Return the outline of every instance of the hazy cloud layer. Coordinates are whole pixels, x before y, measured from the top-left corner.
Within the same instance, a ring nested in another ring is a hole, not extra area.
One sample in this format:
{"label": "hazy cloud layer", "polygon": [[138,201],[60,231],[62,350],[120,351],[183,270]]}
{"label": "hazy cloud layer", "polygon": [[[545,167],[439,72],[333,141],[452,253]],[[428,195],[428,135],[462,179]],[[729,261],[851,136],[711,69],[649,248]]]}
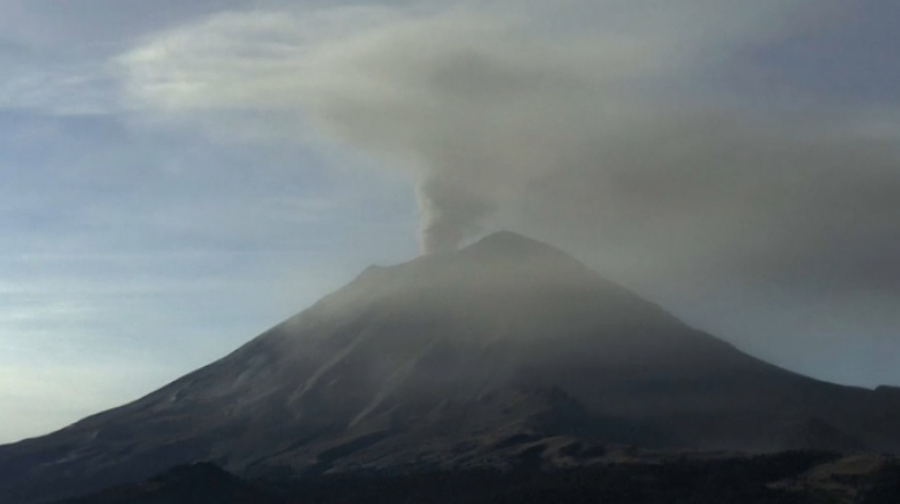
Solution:
{"label": "hazy cloud layer", "polygon": [[[484,230],[496,217],[544,235],[589,235],[592,242],[612,241],[620,251],[650,256],[655,268],[707,266],[712,272],[776,278],[797,273],[798,264],[824,281],[841,278],[864,287],[888,287],[899,276],[891,258],[897,252],[900,205],[892,196],[900,185],[895,137],[867,135],[859,121],[865,112],[823,109],[751,114],[752,103],[709,104],[695,94],[673,91],[679,83],[700,77],[733,52],[776,38],[785,30],[827,21],[830,4],[761,2],[751,7],[725,8],[714,2],[699,1],[644,9],[613,1],[600,6],[571,2],[556,10],[533,2],[503,23],[489,9],[409,12],[387,7],[346,7],[301,13],[281,12],[228,13],[163,35],[119,59],[129,78],[131,96],[147,107],[177,113],[224,109],[295,109],[324,132],[358,148],[383,155],[389,164],[408,170],[418,184],[422,211],[422,242],[426,252],[450,248]],[[574,12],[609,29],[580,32]],[[567,25],[568,37],[555,34],[547,19]]]}

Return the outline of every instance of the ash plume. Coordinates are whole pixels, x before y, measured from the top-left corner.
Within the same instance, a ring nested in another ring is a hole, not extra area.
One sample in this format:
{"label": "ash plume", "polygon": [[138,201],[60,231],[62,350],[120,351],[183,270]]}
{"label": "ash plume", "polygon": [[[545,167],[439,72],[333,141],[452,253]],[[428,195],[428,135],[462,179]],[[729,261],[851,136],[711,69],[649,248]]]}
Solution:
{"label": "ash plume", "polygon": [[339,138],[358,147],[385,155],[392,163],[400,163],[416,179],[422,217],[421,240],[424,253],[456,248],[461,241],[479,233],[495,214],[526,187],[536,176],[565,168],[566,158],[590,141],[607,117],[601,106],[604,83],[602,72],[590,70],[572,60],[586,58],[600,64],[610,55],[585,52],[579,55],[527,41],[508,29],[478,21],[456,18],[396,25],[323,50],[312,58],[312,73],[319,77],[304,94],[318,124]]}
{"label": "ash plume", "polygon": [[[895,294],[900,275],[895,259],[900,240],[900,169],[896,129],[868,112],[823,103],[807,107],[728,94],[711,85],[744,49],[778,37],[793,10],[808,2],[756,2],[737,5],[703,1],[659,2],[653,5],[582,3],[567,20],[543,15],[555,9],[501,9],[503,14],[475,9],[427,14],[373,7],[293,13],[230,13],[163,35],[123,56],[131,98],[151,109],[217,118],[226,110],[237,114],[242,134],[254,114],[269,117],[299,116],[304,127],[288,131],[274,119],[276,138],[310,138],[309,124],[329,139],[384,159],[384,166],[404,171],[417,186],[421,217],[421,243],[425,252],[449,249],[491,227],[511,227],[597,256],[605,269],[622,278],[654,279],[687,278],[696,285],[713,276],[737,283],[755,283],[760,277],[787,285]],[[553,22],[590,29],[554,31]],[[341,30],[309,37],[333,25]],[[350,18],[365,20],[358,28],[347,24]]]}

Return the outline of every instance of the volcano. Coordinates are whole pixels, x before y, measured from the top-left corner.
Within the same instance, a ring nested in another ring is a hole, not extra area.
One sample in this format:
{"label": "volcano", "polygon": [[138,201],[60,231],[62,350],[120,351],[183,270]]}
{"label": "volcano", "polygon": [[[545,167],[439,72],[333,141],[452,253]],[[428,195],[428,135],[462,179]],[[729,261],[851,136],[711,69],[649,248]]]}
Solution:
{"label": "volcano", "polygon": [[389,472],[495,466],[528,460],[536,464],[576,464],[611,445],[631,445],[668,451],[737,451],[764,452],[803,448],[900,453],[900,390],[886,386],[871,390],[822,382],[767,364],[706,333],[688,327],[660,307],[607,280],[563,252],[519,235],[502,231],[457,252],[436,253],[393,267],[370,267],[348,285],[259,336],[231,354],[132,403],[93,416],[46,436],[0,447],[0,503],[17,504],[51,501],[145,478],[177,465],[207,460],[242,476],[355,472]]}

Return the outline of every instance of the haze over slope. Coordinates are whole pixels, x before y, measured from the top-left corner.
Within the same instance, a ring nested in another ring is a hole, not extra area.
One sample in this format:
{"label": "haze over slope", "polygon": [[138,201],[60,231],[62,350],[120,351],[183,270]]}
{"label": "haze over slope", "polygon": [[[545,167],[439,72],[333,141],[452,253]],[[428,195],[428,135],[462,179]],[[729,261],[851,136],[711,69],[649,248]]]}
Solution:
{"label": "haze over slope", "polygon": [[589,444],[615,443],[688,450],[727,449],[767,451],[791,448],[873,449],[900,452],[900,393],[888,388],[872,391],[822,383],[766,364],[705,333],[691,329],[655,305],[606,280],[560,250],[512,233],[496,233],[458,252],[435,253],[394,267],[370,267],[350,284],[261,335],[232,354],[126,406],[92,416],[60,432],[0,448],[0,501],[15,504],[72,495],[146,477],[178,464],[209,459],[243,475],[290,471],[312,472],[467,467],[508,463],[525,447],[550,462]]}

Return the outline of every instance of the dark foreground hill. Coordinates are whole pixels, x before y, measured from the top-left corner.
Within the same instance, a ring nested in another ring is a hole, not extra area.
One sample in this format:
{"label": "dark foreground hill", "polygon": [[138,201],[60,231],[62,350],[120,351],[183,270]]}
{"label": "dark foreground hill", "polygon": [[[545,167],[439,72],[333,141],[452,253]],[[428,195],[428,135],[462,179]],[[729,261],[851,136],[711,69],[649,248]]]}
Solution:
{"label": "dark foreground hill", "polygon": [[284,500],[268,494],[258,486],[245,481],[209,463],[199,463],[190,465],[178,466],[145,481],[116,487],[91,495],[71,500],[67,500],[65,504],[283,504]]}
{"label": "dark foreground hill", "polygon": [[828,504],[846,503],[867,504],[895,504],[900,496],[900,465],[897,460],[872,455],[845,457],[826,452],[786,452],[778,454],[752,457],[702,458],[679,457],[640,463],[612,464],[552,471],[540,471],[533,467],[520,466],[507,471],[482,470],[419,473],[402,475],[344,475],[291,479],[262,479],[248,483],[209,464],[178,467],[148,481],[124,486],[60,504],[330,504],[364,502],[372,504],[407,502],[430,504],[493,504],[499,502],[510,504],[552,503],[665,504]]}
{"label": "dark foreground hill", "polygon": [[0,503],[21,504],[68,497],[150,477],[176,465],[208,460],[240,476],[253,478],[275,474],[317,475],[368,472],[391,473],[505,468],[524,455],[549,468],[596,462],[606,446],[623,444],[678,451],[734,450],[757,453],[796,449],[900,452],[900,391],[892,388],[869,390],[824,383],[764,363],[707,334],[688,327],[657,306],[608,281],[559,250],[511,233],[498,233],[460,251],[423,257],[398,266],[369,268],[353,282],[222,359],[128,405],[95,415],[53,434],[0,448]]}

